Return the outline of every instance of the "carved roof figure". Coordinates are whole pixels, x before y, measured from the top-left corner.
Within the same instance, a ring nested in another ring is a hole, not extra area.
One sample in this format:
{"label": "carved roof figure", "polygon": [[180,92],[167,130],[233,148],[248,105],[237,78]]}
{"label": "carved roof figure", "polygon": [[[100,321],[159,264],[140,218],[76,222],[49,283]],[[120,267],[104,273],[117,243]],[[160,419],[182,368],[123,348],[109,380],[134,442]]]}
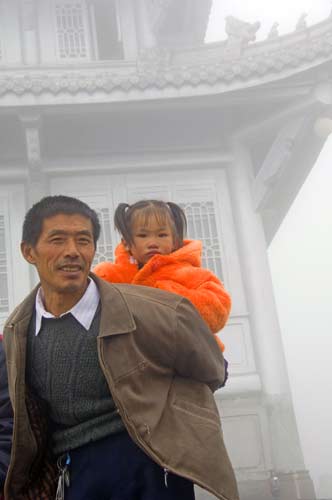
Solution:
{"label": "carved roof figure", "polygon": [[251,41],[255,41],[256,37],[256,33],[260,27],[260,22],[258,21],[251,23],[241,20],[233,16],[226,16],[225,21],[225,30],[228,36],[227,43],[227,51],[230,58],[235,58],[240,56],[242,51]]}
{"label": "carved roof figure", "polygon": [[306,18],[308,14],[304,12],[300,15],[300,16],[298,20],[296,25],[296,29],[297,31],[300,30],[307,29],[307,25]]}
{"label": "carved roof figure", "polygon": [[260,27],[260,22],[258,21],[254,23],[250,23],[239,19],[233,16],[226,16],[225,21],[226,19],[226,23],[225,30],[228,35],[230,40],[232,39],[241,40],[241,43],[247,44],[251,41],[255,41],[256,37],[256,33]]}
{"label": "carved roof figure", "polygon": [[279,37],[279,33],[278,28],[279,24],[278,22],[274,22],[267,37],[269,39],[273,39]]}

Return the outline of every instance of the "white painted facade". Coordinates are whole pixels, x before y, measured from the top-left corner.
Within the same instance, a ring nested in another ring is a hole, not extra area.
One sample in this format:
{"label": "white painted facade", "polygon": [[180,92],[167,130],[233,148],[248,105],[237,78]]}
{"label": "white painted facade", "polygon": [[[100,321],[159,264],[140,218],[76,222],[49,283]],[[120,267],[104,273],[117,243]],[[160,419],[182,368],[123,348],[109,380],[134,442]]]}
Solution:
{"label": "white painted facade", "polygon": [[332,19],[288,35],[250,44],[247,36],[251,26],[242,24],[225,42],[208,45],[203,43],[210,2],[183,0],[181,7],[173,1],[131,0],[42,0],[0,0],[0,322],[1,326],[8,313],[30,290],[38,278],[20,257],[19,246],[24,213],[33,202],[48,194],[69,194],[85,200],[99,212],[103,229],[95,260],[112,259],[118,236],[113,229],[112,214],[118,203],[148,197],[160,198],[182,204],[188,216],[190,237],[202,239],[204,244],[204,263],[223,280],[232,297],[233,305],[230,321],[220,334],[226,346],[226,356],[230,363],[230,379],[226,388],[215,395],[222,414],[227,445],[238,477],[242,500],[268,500],[278,496],[282,500],[313,499],[312,483],[305,469],[294,416],[266,252],[266,248],[321,148],[324,141],[313,132],[316,120],[330,114],[332,61]]}

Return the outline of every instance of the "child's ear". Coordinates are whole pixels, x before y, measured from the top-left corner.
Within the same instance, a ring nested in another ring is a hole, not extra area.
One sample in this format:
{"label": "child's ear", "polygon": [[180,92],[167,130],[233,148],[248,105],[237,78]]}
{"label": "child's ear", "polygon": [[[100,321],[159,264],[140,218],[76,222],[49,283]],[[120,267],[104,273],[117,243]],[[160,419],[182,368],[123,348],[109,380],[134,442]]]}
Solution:
{"label": "child's ear", "polygon": [[130,245],[123,239],[125,238],[121,238],[121,242],[124,247],[126,250],[127,251],[130,253]]}

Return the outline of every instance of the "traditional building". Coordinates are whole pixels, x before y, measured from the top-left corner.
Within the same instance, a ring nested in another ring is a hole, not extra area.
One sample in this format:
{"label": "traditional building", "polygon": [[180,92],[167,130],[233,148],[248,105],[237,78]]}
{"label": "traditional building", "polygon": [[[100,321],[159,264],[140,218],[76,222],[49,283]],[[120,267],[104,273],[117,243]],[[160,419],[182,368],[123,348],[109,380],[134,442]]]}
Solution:
{"label": "traditional building", "polygon": [[219,43],[203,44],[211,2],[205,0],[0,0],[0,323],[37,280],[19,254],[20,231],[25,210],[45,194],[70,194],[85,200],[100,213],[102,232],[96,260],[112,259],[114,247],[118,240],[112,225],[113,210],[119,202],[154,197],[178,202],[185,208],[189,221],[189,236],[204,240],[204,263],[223,280],[233,299],[232,315],[222,334],[231,368],[229,384],[216,397],[222,413],[226,442],[237,473],[242,500],[289,500],[314,498],[311,480],[305,468],[294,415],[272,287],[266,249],[321,149],[325,138],[315,132],[320,119],[331,116],[332,90],[332,18],[308,28],[303,16],[292,34],[279,36],[276,24],[265,41],[254,42],[259,23],[250,24],[231,17],[226,18],[227,39]]}

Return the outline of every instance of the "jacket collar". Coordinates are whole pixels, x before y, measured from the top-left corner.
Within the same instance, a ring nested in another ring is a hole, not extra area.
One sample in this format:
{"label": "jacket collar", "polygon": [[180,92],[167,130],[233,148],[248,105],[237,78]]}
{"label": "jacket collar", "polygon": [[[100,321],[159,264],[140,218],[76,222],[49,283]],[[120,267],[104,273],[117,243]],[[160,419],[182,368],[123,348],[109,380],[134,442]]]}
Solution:
{"label": "jacket collar", "polygon": [[124,334],[134,331],[136,328],[135,320],[123,295],[116,285],[111,284],[99,278],[91,272],[90,276],[96,283],[100,293],[101,301],[101,316],[99,337],[104,337],[115,334]]}
{"label": "jacket collar", "polygon": [[[199,240],[191,240],[187,239],[183,241],[183,246],[167,255],[156,255],[149,260],[141,269],[152,267],[154,270],[163,265],[169,263],[189,263],[195,267],[201,267],[202,251],[202,242]],[[115,263],[124,266],[135,274],[138,270],[137,264],[133,264],[130,260],[130,254],[122,242],[117,245],[115,252]]]}
{"label": "jacket collar", "polygon": [[[117,287],[99,278],[91,272],[90,277],[94,280],[100,292],[101,306],[101,316],[99,337],[104,337],[115,334],[123,334],[131,332],[136,329],[136,325],[133,316],[123,295]],[[35,298],[40,285],[38,284],[33,290],[13,312],[8,319],[6,323],[7,326],[14,326],[19,323],[30,319],[35,306]]]}

